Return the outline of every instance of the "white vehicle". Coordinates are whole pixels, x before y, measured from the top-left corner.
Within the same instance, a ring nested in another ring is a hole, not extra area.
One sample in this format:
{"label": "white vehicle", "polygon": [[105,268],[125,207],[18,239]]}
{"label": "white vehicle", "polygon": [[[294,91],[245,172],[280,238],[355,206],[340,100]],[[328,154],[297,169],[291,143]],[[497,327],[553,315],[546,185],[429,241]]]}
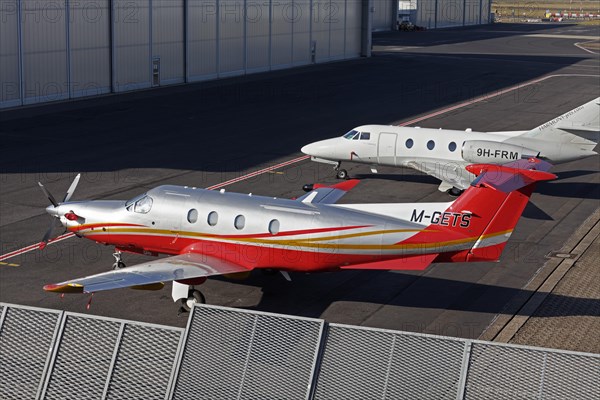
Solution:
{"label": "white vehicle", "polygon": [[483,163],[500,164],[524,158],[537,157],[556,163],[566,162],[598,154],[593,150],[599,140],[600,130],[600,98],[597,98],[529,131],[477,132],[467,129],[465,131],[379,125],[366,125],[357,127],[341,137],[314,142],[303,147],[300,151],[311,156],[313,161],[333,164],[338,178],[344,179],[348,177],[347,171],[340,168],[342,162],[348,161],[376,166],[380,165],[412,168],[441,180],[440,191],[447,191],[455,196],[465,190],[475,177],[464,168],[471,163]]}

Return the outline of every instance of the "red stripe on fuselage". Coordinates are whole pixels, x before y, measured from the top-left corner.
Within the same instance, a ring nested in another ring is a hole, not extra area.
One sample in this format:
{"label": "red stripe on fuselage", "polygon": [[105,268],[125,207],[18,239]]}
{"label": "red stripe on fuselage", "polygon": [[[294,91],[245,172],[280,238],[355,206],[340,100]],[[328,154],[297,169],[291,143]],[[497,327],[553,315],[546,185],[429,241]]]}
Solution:
{"label": "red stripe on fuselage", "polygon": [[[174,236],[148,235],[137,235],[131,234],[123,235],[110,233],[110,243],[120,247],[135,246],[148,251],[166,254],[175,255],[189,252],[207,255],[232,262],[250,269],[259,268],[282,268],[287,270],[308,272],[335,269],[344,265],[371,262],[404,257],[396,255],[386,256],[376,255],[346,254],[330,252],[299,250],[293,246],[286,248],[277,248],[266,245],[231,243],[226,243],[194,238],[182,238]],[[87,235],[88,239],[104,242],[106,235]]]}

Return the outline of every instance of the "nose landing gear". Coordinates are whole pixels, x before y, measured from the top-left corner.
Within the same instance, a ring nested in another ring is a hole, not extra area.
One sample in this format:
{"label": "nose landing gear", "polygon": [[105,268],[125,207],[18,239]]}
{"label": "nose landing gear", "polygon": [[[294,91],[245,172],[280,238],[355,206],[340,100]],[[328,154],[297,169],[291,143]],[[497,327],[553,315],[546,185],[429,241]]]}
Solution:
{"label": "nose landing gear", "polygon": [[113,257],[115,258],[115,262],[112,267],[113,270],[118,270],[126,267],[125,263],[122,260],[122,253],[119,251],[115,251],[117,252],[113,253]]}
{"label": "nose landing gear", "polygon": [[336,172],[336,178],[339,179],[348,179],[348,173],[345,169],[341,169],[341,162],[339,162],[335,165],[334,169]]}

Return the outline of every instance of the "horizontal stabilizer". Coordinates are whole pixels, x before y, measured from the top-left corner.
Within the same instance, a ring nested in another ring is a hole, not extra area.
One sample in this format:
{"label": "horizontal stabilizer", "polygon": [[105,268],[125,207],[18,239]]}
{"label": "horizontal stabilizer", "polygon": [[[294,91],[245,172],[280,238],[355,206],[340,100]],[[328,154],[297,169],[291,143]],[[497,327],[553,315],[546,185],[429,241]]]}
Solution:
{"label": "horizontal stabilizer", "polygon": [[310,184],[304,185],[304,190],[309,192],[296,200],[304,203],[321,204],[334,204],[349,191],[357,185],[360,181],[356,179],[350,179],[334,185],[314,184]]}
{"label": "horizontal stabilizer", "polygon": [[403,258],[369,263],[348,265],[346,266],[342,266],[341,269],[370,270],[424,270],[429,266],[438,255],[439,254],[424,254],[420,255],[408,256]]}
{"label": "horizontal stabilizer", "polygon": [[524,159],[502,165],[486,164],[472,164],[466,167],[468,171],[478,176],[470,185],[475,186],[484,184],[493,187],[506,193],[512,192],[535,182],[556,179],[556,175],[547,172],[552,166],[551,164],[542,160],[534,158]]}

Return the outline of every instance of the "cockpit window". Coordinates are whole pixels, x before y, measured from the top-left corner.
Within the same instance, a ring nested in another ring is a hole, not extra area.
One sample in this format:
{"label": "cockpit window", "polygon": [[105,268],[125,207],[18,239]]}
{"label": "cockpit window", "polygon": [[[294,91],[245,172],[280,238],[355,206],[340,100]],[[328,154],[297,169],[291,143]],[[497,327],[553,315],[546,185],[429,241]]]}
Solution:
{"label": "cockpit window", "polygon": [[355,131],[356,130],[351,130],[343,136],[345,138],[350,140],[354,138],[357,140],[358,140],[359,132]]}
{"label": "cockpit window", "polygon": [[144,214],[148,213],[151,209],[153,203],[153,199],[149,196],[145,194],[133,198],[125,204],[126,209],[131,212],[131,211]]}
{"label": "cockpit window", "polygon": [[360,138],[360,140],[370,140],[370,133],[368,132],[362,132]]}

